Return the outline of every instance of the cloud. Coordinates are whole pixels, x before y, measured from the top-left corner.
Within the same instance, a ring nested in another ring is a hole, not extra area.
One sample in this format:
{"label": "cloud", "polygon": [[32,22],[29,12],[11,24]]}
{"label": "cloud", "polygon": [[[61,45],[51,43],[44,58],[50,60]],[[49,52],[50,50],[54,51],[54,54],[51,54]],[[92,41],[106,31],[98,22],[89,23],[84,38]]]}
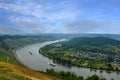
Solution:
{"label": "cloud", "polygon": [[[57,0],[59,1],[51,0],[17,0],[13,1],[7,0],[8,1],[1,0],[0,3],[0,10],[2,13],[3,15],[5,12],[4,18],[6,18],[7,28],[11,25],[16,25],[15,28],[28,33],[77,33],[96,32],[101,32],[99,33],[106,32],[118,32],[119,26],[119,22],[116,21],[119,21],[119,7],[117,3],[117,6],[115,5],[117,2],[113,0],[112,2],[106,1],[105,2],[92,0],[93,1],[87,0],[83,1],[79,0]],[[2,24],[3,20],[2,19],[0,24]],[[111,3],[114,2],[114,5]],[[114,16],[117,14],[117,17]],[[104,6],[102,5],[104,2]],[[9,25],[9,22],[10,23],[12,24]],[[115,29],[116,27],[117,29],[117,30]],[[96,4],[93,4],[94,3]],[[109,11],[110,10],[112,11]],[[11,30],[11,27],[10,28]]]}
{"label": "cloud", "polygon": [[13,17],[9,17],[10,21],[17,24],[18,25],[20,25],[26,27],[35,28],[33,27],[37,25],[37,21],[34,20],[26,17],[17,17],[11,16]]}
{"label": "cloud", "polygon": [[13,17],[9,17],[9,18],[11,22],[16,24],[17,25],[21,26],[21,28],[23,28],[25,30],[30,33],[52,33],[52,32],[54,28],[50,27],[52,26],[45,25],[33,19],[25,17],[17,17],[11,16]]}
{"label": "cloud", "polygon": [[[55,20],[63,20],[67,19],[65,20],[70,20],[71,17],[71,19],[75,17],[79,14],[79,11],[73,7],[69,7],[71,6],[69,4],[65,4],[65,1],[61,1],[60,3],[56,3],[57,5],[50,4],[50,1],[43,4],[43,1],[41,1],[37,0],[39,1],[39,4],[35,4],[30,2],[28,3],[21,4],[19,3],[23,1],[17,1],[17,4],[12,4],[0,3],[0,8],[4,9],[8,11],[13,11],[11,12],[20,13],[23,17],[23,15],[28,16],[32,16],[38,18],[42,20],[42,18],[46,19],[50,22],[54,21]],[[31,0],[32,2],[34,1],[32,0]]]}
{"label": "cloud", "polygon": [[6,26],[4,25],[0,25],[0,33],[3,34],[21,34],[22,32],[22,31],[15,28]]}
{"label": "cloud", "polygon": [[17,13],[21,13],[19,14],[29,16],[42,17],[40,16],[41,14],[41,5],[34,6],[36,5],[29,3],[24,5],[16,4],[12,4],[0,3],[0,8],[4,9],[8,11],[11,11]]}
{"label": "cloud", "polygon": [[[87,19],[83,20],[85,19],[81,20],[69,23],[64,23],[62,28],[64,28],[64,33],[89,33],[93,32],[94,33],[98,32],[99,34],[99,32],[102,33],[110,33],[116,30],[116,28],[119,28],[120,30],[119,26],[120,24],[115,25],[115,23],[104,21],[99,21],[85,20]],[[114,30],[113,28],[114,26]]]}
{"label": "cloud", "polygon": [[[22,15],[17,16],[13,15],[10,17],[9,18],[9,19],[12,23],[22,27],[20,28],[24,29],[23,28],[28,31],[31,32],[35,33],[36,32],[43,33],[47,32],[45,33],[53,33],[51,32],[55,33],[62,32],[62,28],[61,30],[59,27],[59,25],[65,21],[71,21],[77,17],[78,14],[79,16],[79,11],[76,11],[78,10],[74,8],[70,8],[69,5],[65,5],[65,3],[61,2],[60,4],[59,2],[57,6],[53,5],[50,4],[46,6],[46,4],[42,5],[44,4],[38,4],[40,5],[36,4],[38,5],[32,3],[28,3],[23,5],[22,6],[20,1],[19,0],[19,4],[8,4],[2,3],[0,7],[6,10],[11,11],[17,13],[21,13]],[[60,30],[56,30],[59,28]],[[42,31],[41,29],[42,27]]]}
{"label": "cloud", "polygon": [[29,12],[26,7],[15,4],[12,4],[0,3],[0,8],[10,11],[17,12],[24,14],[29,14]]}

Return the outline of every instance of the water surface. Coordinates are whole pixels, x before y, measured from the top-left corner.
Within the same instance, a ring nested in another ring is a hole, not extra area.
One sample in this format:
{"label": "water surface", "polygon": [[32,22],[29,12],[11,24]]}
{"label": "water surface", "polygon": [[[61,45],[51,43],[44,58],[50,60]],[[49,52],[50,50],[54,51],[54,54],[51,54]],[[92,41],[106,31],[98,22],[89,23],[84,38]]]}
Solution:
{"label": "water surface", "polygon": [[[55,41],[50,41],[38,43],[29,45],[17,50],[16,49],[16,54],[17,58],[22,64],[31,69],[35,70],[46,71],[46,69],[50,69],[53,68],[58,71],[64,70],[65,71],[69,71],[75,73],[77,75],[85,77],[83,78],[88,78],[86,77],[96,74],[101,77],[104,78],[106,78],[108,80],[114,79],[115,80],[120,80],[120,74],[116,74],[116,72],[114,72],[110,73],[110,74],[105,71],[105,69],[101,74],[100,70],[92,71],[88,68],[79,67],[81,68],[75,67],[69,67],[55,63],[56,67],[51,66],[47,63],[51,63],[51,61],[54,61],[40,54],[39,53],[39,49],[44,46],[47,45],[57,42],[59,42],[59,40]],[[31,52],[32,54],[29,53]]]}

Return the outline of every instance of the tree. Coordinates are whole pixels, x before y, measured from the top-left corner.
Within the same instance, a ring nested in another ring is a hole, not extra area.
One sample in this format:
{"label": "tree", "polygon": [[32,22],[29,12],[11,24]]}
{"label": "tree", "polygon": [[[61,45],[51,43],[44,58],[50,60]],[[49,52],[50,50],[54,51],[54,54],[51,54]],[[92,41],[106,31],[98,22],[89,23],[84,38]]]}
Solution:
{"label": "tree", "polygon": [[85,80],[99,80],[99,77],[97,75],[94,75],[89,77]]}

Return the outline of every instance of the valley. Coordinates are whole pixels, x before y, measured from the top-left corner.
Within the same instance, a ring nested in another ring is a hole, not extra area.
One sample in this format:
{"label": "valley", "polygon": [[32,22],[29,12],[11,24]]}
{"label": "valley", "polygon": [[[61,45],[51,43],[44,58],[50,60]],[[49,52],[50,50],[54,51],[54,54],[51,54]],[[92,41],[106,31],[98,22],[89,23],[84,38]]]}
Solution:
{"label": "valley", "polygon": [[115,40],[110,38],[104,37],[85,37],[81,38],[75,38],[69,41],[58,43],[46,46],[41,49],[40,48],[40,53],[44,53],[42,54],[44,55],[55,60],[61,61],[65,63],[79,66],[94,68],[109,70],[113,70],[117,71],[120,70],[120,41]]}
{"label": "valley", "polygon": [[[103,80],[103,79],[107,80],[114,79],[116,80],[119,79],[119,71],[120,67],[119,62],[119,42],[120,41],[109,38],[103,37],[92,37],[93,38],[89,37],[88,36],[86,41],[86,37],[79,37],[81,38],[76,37],[72,39],[66,40],[65,39],[53,41],[53,40],[58,39],[60,39],[55,37],[33,36],[25,36],[27,37],[21,36],[2,36],[0,39],[1,39],[0,44],[0,58],[1,70],[5,65],[5,70],[2,70],[0,78],[7,79],[14,79],[19,80],[23,79],[28,80],[37,80],[41,79],[46,80],[60,80],[58,79],[67,80],[72,80],[73,78],[76,80],[82,80],[92,78],[99,78],[99,80]],[[100,38],[102,38],[103,41],[99,43],[95,40],[100,40]],[[6,70],[7,68],[9,74],[3,74]],[[51,62],[56,66],[52,66],[47,63],[51,63]],[[30,75],[33,73],[39,76]],[[16,72],[16,67],[15,69],[14,66],[18,67]],[[27,69],[25,73],[24,74],[24,69]],[[18,75],[16,75],[12,74],[14,73]],[[58,42],[61,41],[63,42]],[[85,73],[80,73],[83,72]],[[9,77],[4,77],[7,76]],[[69,77],[72,76],[74,77]]]}

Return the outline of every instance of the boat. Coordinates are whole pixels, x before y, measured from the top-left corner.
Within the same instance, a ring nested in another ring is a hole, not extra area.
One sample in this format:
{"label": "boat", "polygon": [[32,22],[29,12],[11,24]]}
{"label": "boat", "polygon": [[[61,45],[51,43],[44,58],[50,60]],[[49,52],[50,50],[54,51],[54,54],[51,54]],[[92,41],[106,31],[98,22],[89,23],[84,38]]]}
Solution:
{"label": "boat", "polygon": [[32,53],[30,52],[28,53],[32,55]]}
{"label": "boat", "polygon": [[56,67],[56,65],[55,64],[51,62],[52,63],[47,63],[51,66]]}

